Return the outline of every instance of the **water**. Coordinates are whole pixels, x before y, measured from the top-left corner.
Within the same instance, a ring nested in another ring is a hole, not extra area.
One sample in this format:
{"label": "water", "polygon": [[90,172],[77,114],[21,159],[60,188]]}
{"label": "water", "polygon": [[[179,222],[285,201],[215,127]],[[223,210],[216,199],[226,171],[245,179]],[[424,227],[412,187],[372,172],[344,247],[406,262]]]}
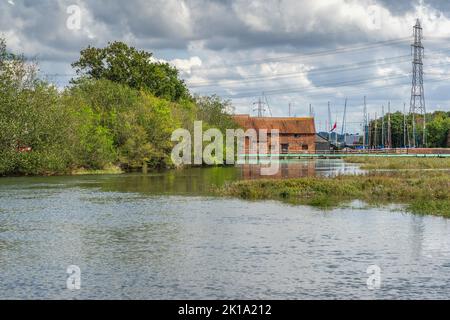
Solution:
{"label": "water", "polygon": [[[247,177],[245,168],[211,168],[157,173],[146,175],[134,174],[107,176],[14,178],[0,178],[0,298],[91,299],[113,298],[122,299],[257,299],[262,298],[273,299],[416,298],[437,299],[450,298],[450,220],[436,217],[411,215],[393,207],[365,209],[362,203],[355,202],[344,208],[326,211],[304,206],[294,206],[273,201],[256,202],[210,197],[210,185],[220,185],[228,181]],[[339,161],[318,161],[293,165],[305,174],[326,175],[358,172],[357,167],[348,166]],[[81,290],[73,291],[66,289],[66,269],[70,264],[81,267]],[[369,275],[365,272],[371,264],[381,267],[381,285],[379,290],[369,290],[366,284]]]}

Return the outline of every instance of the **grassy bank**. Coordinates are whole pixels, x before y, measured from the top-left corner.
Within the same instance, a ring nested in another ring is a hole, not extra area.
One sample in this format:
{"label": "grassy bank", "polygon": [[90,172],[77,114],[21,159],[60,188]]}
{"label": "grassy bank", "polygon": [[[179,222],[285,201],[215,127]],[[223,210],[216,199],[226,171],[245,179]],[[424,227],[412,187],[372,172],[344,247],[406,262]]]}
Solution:
{"label": "grassy bank", "polygon": [[375,169],[450,169],[450,158],[431,158],[409,157],[401,158],[403,157],[347,157],[343,159],[350,163],[360,163],[362,169],[374,170]]}
{"label": "grassy bank", "polygon": [[352,200],[362,200],[373,205],[393,203],[405,204],[408,211],[421,214],[427,214],[450,217],[450,172],[428,172],[404,173],[374,173],[358,176],[338,176],[333,178],[315,177],[281,180],[262,180],[240,181],[229,184],[214,191],[219,195],[237,197],[244,199],[271,199],[287,201],[291,203],[311,205],[322,208],[331,208],[339,206]]}
{"label": "grassy bank", "polygon": [[80,168],[73,170],[72,169],[71,175],[92,175],[113,174],[121,174],[125,172],[118,166],[111,165],[107,165],[102,169],[95,169],[97,170],[91,169]]}

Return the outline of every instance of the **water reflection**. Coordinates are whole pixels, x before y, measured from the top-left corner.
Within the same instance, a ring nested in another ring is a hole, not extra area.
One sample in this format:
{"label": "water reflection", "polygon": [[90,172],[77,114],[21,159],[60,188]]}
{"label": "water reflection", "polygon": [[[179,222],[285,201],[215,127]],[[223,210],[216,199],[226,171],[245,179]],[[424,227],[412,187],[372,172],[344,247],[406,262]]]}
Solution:
{"label": "water reflection", "polygon": [[[270,176],[261,176],[261,167],[257,165],[240,165],[223,167],[189,168],[178,170],[170,170],[145,174],[133,173],[118,175],[86,176],[58,177],[36,177],[2,178],[0,182],[3,186],[21,190],[25,188],[31,192],[21,193],[22,200],[29,200],[37,197],[50,196],[55,189],[63,188],[68,186],[82,188],[99,189],[110,192],[129,192],[138,193],[142,196],[147,195],[205,195],[210,194],[212,187],[218,187],[228,182],[244,179],[271,179],[294,178],[313,176],[331,176],[341,174],[357,174],[363,172],[357,165],[346,163],[339,159],[318,159],[312,160],[301,159],[297,160],[284,160],[280,162],[280,169],[276,175]],[[96,201],[105,202],[111,197],[103,197]]]}
{"label": "water reflection", "polygon": [[358,165],[345,163],[341,160],[331,159],[317,159],[315,160],[302,160],[280,161],[278,173],[271,176],[261,175],[261,166],[248,164],[224,167],[188,168],[180,170],[172,170],[159,172],[155,172],[148,174],[127,174],[118,176],[86,177],[81,177],[77,179],[78,181],[77,185],[84,188],[100,188],[104,191],[136,192],[142,194],[152,195],[156,194],[197,195],[209,195],[213,187],[219,187],[228,182],[244,179],[272,179],[295,178],[314,176],[332,176],[340,174],[356,174],[364,172],[359,169]]}
{"label": "water reflection", "polygon": [[246,164],[237,166],[240,172],[239,178],[243,179],[270,179],[293,178],[297,178],[304,177],[315,176],[316,172],[316,163],[311,161],[302,161],[290,162],[287,161],[278,163],[279,169],[275,175],[261,175],[261,168],[266,167],[262,165]]}
{"label": "water reflection", "polygon": [[262,165],[246,164],[237,166],[240,172],[239,178],[244,179],[275,179],[296,178],[318,176],[332,176],[346,174],[360,174],[366,172],[358,167],[360,165],[347,163],[339,159],[316,159],[312,160],[306,159],[297,159],[295,160],[281,160],[279,163],[279,169],[277,174],[269,176],[261,174]]}

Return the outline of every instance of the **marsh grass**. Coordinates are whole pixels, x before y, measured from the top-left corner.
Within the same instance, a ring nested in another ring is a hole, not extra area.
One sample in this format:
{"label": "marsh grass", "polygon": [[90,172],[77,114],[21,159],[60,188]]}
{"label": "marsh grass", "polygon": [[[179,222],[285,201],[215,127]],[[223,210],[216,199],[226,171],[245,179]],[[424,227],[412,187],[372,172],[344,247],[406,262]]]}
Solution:
{"label": "marsh grass", "polygon": [[370,205],[382,205],[396,203],[406,205],[406,210],[413,213],[434,215],[450,217],[450,173],[445,171],[427,172],[370,173],[365,175],[357,175],[337,176],[332,178],[320,177],[310,177],[282,180],[254,180],[233,182],[215,190],[217,195],[236,197],[249,200],[270,199],[280,200],[295,204],[303,204],[326,209],[338,207],[353,200],[361,200]]}
{"label": "marsh grass", "polygon": [[381,169],[391,169],[395,170],[410,169],[450,169],[450,157],[443,158],[417,157],[346,157],[343,161],[350,163],[357,163],[361,164],[361,168],[366,170]]}
{"label": "marsh grass", "polygon": [[118,166],[112,165],[108,165],[101,169],[90,169],[80,168],[73,170],[72,169],[71,175],[94,175],[113,174],[121,174],[125,172]]}

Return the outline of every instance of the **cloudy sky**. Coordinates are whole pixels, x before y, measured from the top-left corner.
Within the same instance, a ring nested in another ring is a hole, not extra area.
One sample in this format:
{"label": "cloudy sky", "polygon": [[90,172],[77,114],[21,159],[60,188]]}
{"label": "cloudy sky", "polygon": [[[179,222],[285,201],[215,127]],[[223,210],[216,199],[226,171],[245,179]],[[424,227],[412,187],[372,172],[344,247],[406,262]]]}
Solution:
{"label": "cloudy sky", "polygon": [[338,118],[338,130],[342,119],[345,98],[348,98],[347,121],[348,131],[360,131],[363,115],[363,98],[367,95],[367,106],[372,117],[391,101],[391,110],[402,110],[405,102],[409,108],[411,74],[411,51],[412,33],[416,18],[420,18],[423,28],[425,52],[424,71],[427,110],[450,110],[450,2],[442,0],[407,1],[369,0],[222,0],[127,0],[0,0],[0,36],[6,38],[9,49],[40,61],[41,75],[61,87],[65,86],[73,74],[70,63],[76,60],[80,50],[88,45],[103,46],[109,41],[120,40],[154,53],[155,58],[170,62],[181,70],[181,74],[192,91],[202,94],[217,94],[233,101],[237,113],[253,113],[253,103],[264,93],[273,116],[287,116],[291,105],[291,115],[309,115],[309,104],[313,106],[318,129],[324,130],[328,116],[327,105],[330,101],[333,121]]}

